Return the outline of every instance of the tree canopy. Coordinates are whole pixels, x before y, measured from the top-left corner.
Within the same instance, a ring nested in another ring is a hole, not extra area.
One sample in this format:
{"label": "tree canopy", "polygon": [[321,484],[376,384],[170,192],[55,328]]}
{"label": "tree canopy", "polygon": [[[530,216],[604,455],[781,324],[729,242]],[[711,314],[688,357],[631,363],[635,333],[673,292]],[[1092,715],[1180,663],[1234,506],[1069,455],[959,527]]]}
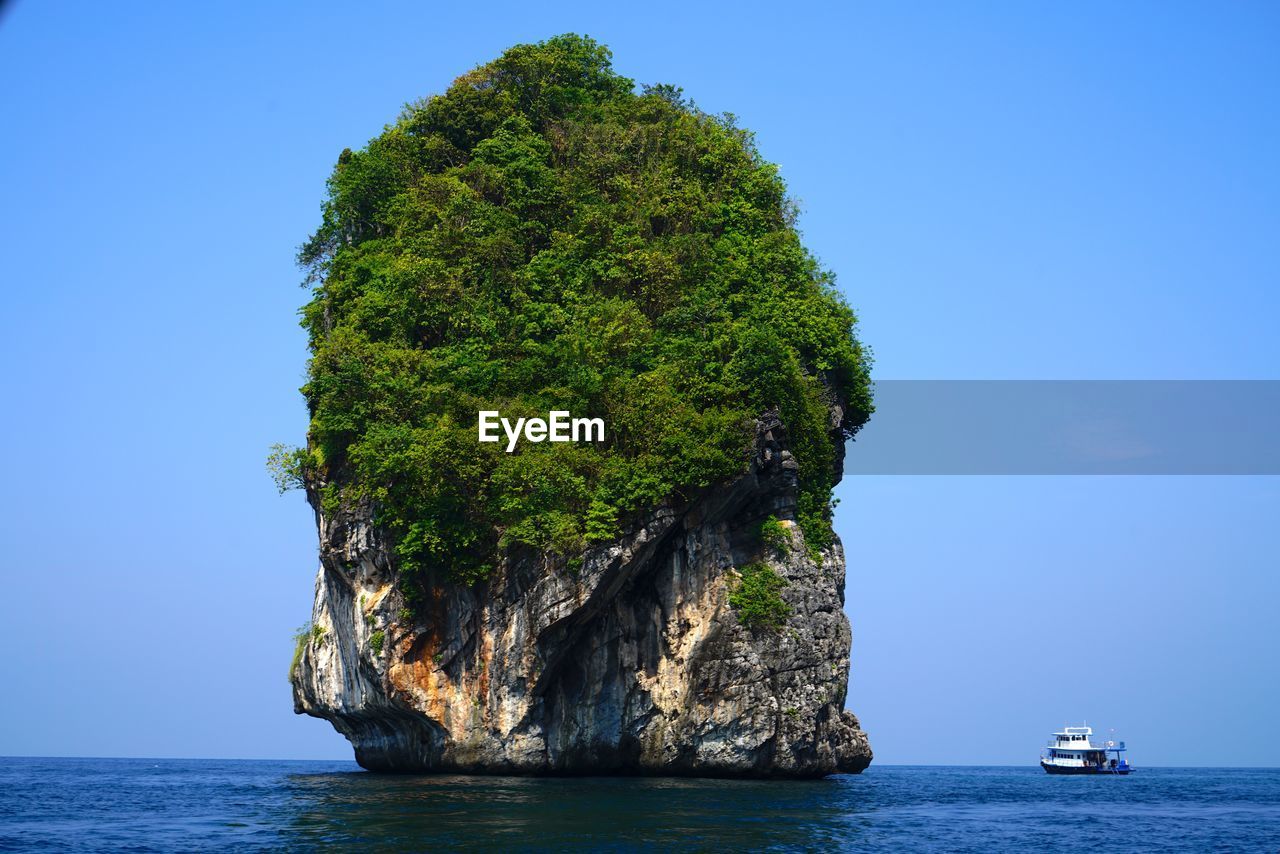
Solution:
{"label": "tree canopy", "polygon": [[[627,515],[732,478],[747,469],[756,415],[778,408],[800,467],[799,523],[811,550],[829,545],[835,442],[856,432],[872,411],[867,357],[854,334],[855,316],[801,242],[783,181],[732,117],[705,115],[670,86],[637,87],[612,70],[610,51],[586,37],[567,35],[512,49],[457,79],[445,93],[411,105],[361,151],[343,150],[328,185],[322,223],[298,255],[314,291],[302,314],[312,353],[305,393],[311,414],[308,446],[294,460],[302,477],[320,488],[325,509],[367,499],[394,540],[399,568],[407,580],[470,583],[483,579],[506,549],[529,547],[572,566],[589,543],[615,537]],[[515,453],[476,440],[476,413],[484,408],[514,418],[561,410],[605,419],[607,437],[601,443],[523,443]],[[832,394],[850,402],[842,425],[828,423]]]}

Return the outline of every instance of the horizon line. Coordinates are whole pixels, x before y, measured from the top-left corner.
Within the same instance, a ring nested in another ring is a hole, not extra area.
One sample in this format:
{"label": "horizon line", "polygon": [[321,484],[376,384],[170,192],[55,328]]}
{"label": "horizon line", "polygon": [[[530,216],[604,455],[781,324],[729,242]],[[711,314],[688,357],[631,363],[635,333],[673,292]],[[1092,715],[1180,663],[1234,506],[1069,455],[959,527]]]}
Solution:
{"label": "horizon line", "polygon": [[[366,771],[352,758],[261,758],[233,757],[159,756],[96,756],[2,754],[0,761],[15,759],[148,761],[249,762],[345,762],[355,765],[362,771]],[[637,774],[472,774],[457,772],[441,771],[397,774],[385,774],[389,776],[431,776],[494,777],[548,778],[579,777],[659,778],[667,775],[641,773]],[[864,771],[853,774],[838,772],[829,776],[856,776],[877,767],[886,768],[1039,768],[1039,764],[919,763],[894,763],[873,761]],[[1243,770],[1280,770],[1278,765],[1181,765],[1141,764],[1133,766],[1135,770],[1150,769]],[[679,775],[683,779],[701,779]],[[381,775],[386,772],[366,772]],[[705,779],[725,779],[721,778],[700,778]]]}

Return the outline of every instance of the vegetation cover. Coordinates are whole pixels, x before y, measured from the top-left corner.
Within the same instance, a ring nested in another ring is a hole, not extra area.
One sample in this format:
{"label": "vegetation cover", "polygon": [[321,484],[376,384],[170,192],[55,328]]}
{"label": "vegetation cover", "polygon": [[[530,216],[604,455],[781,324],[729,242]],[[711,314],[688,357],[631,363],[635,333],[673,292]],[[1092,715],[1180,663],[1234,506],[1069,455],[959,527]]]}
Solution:
{"label": "vegetation cover", "polygon": [[[331,177],[321,225],[299,253],[313,296],[301,313],[312,353],[304,392],[312,414],[307,449],[273,455],[281,479],[315,485],[330,512],[348,501],[369,500],[392,538],[410,604],[425,583],[482,581],[504,550],[529,547],[573,567],[589,543],[615,537],[627,515],[734,477],[747,469],[756,415],[776,407],[799,465],[799,525],[812,551],[829,545],[835,440],[854,434],[872,412],[867,358],[854,334],[855,316],[801,242],[783,181],[732,117],[703,114],[671,85],[637,88],[612,70],[609,50],[588,38],[566,35],[511,50],[456,80],[445,93],[411,105],[361,151],[344,150]],[[607,437],[600,443],[523,443],[515,454],[477,440],[476,413],[484,408],[517,418],[559,410],[605,419]],[[828,423],[832,394],[849,403],[842,425]]]}
{"label": "vegetation cover", "polygon": [[737,612],[739,623],[755,630],[776,630],[782,627],[791,613],[791,609],[780,596],[780,592],[786,585],[786,581],[768,564],[757,562],[742,567],[738,570],[739,578],[728,596],[729,605]]}

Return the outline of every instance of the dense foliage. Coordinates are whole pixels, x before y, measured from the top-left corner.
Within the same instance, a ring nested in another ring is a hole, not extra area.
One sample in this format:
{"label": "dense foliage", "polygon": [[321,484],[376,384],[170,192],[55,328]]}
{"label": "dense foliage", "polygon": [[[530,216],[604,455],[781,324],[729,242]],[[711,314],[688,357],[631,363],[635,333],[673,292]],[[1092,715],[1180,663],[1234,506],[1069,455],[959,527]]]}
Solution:
{"label": "dense foliage", "polygon": [[764,545],[778,555],[785,555],[790,549],[791,541],[788,529],[776,517],[771,515],[762,524],[760,529],[761,539]]}
{"label": "dense foliage", "polygon": [[[322,224],[299,255],[315,291],[302,316],[313,354],[305,391],[312,415],[308,448],[295,457],[282,456],[284,481],[301,476],[322,487],[328,509],[359,497],[373,500],[406,576],[471,582],[484,578],[503,549],[530,547],[572,565],[587,544],[614,536],[624,515],[732,477],[746,468],[754,415],[778,407],[801,468],[800,525],[812,549],[827,544],[834,454],[826,403],[834,392],[852,404],[839,430],[850,436],[871,412],[866,358],[853,334],[855,317],[800,241],[783,182],[730,117],[706,116],[668,85],[636,89],[611,69],[609,52],[589,39],[570,35],[512,49],[455,81],[446,93],[411,106],[363,150],[342,152],[331,179]],[[604,443],[523,443],[515,453],[476,440],[477,410],[499,409],[506,418],[543,416],[552,408],[606,421]]]}
{"label": "dense foliage", "polygon": [[787,582],[768,564],[757,562],[741,567],[738,571],[740,577],[729,594],[728,600],[731,607],[736,611],[739,623],[750,628],[762,630],[782,628],[792,609],[781,599],[780,592]]}

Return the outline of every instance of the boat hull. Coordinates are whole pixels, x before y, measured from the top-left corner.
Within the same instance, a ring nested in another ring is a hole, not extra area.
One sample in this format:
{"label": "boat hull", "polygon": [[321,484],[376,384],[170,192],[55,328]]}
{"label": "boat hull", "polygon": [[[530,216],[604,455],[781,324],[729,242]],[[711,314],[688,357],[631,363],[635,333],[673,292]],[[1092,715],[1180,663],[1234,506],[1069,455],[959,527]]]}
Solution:
{"label": "boat hull", "polygon": [[1042,761],[1041,766],[1047,773],[1057,775],[1126,775],[1130,773],[1131,769],[1127,767],[1115,767],[1117,768],[1090,766],[1063,766],[1046,763]]}

